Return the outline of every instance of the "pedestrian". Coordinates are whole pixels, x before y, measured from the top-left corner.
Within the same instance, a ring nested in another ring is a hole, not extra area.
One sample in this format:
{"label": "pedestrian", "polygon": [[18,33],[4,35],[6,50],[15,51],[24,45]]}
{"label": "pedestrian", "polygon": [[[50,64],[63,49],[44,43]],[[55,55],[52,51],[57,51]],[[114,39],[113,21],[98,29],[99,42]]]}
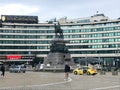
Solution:
{"label": "pedestrian", "polygon": [[70,67],[66,62],[64,70],[65,72],[65,80],[68,80],[69,78]]}
{"label": "pedestrian", "polygon": [[3,63],[1,67],[1,72],[2,72],[1,76],[5,77],[5,67]]}

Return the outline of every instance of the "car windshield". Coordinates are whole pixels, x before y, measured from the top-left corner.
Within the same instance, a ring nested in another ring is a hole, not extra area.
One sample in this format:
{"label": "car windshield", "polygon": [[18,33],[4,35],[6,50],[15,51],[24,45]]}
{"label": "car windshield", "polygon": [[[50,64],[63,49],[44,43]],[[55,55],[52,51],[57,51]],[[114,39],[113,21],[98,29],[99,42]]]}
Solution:
{"label": "car windshield", "polygon": [[19,68],[21,66],[16,65],[18,66],[14,65],[16,66],[12,66],[9,68]]}
{"label": "car windshield", "polygon": [[83,67],[83,69],[88,69],[88,67]]}

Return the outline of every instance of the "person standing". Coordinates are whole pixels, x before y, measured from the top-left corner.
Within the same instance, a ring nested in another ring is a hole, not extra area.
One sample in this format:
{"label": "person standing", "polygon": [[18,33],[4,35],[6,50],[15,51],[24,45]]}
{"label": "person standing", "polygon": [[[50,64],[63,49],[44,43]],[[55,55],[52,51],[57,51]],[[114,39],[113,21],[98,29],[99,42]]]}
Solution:
{"label": "person standing", "polygon": [[64,67],[65,75],[65,80],[68,80],[69,78],[70,66],[67,64],[65,64],[65,69]]}
{"label": "person standing", "polygon": [[1,72],[2,72],[1,76],[5,77],[5,67],[3,63],[1,67]]}

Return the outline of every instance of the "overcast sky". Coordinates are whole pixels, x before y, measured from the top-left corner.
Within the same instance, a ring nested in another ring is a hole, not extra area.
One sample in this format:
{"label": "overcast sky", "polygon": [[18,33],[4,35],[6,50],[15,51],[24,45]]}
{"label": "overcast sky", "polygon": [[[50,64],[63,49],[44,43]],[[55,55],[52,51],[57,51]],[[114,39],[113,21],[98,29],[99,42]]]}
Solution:
{"label": "overcast sky", "polygon": [[99,11],[99,13],[104,13],[104,14],[112,19],[118,19],[116,18],[120,17],[120,0],[0,0],[0,15],[32,15],[39,16],[39,20],[42,21],[51,20],[49,19],[55,18],[59,19],[63,17],[67,17],[69,19],[79,18],[88,17],[93,15],[96,14],[97,11]]}

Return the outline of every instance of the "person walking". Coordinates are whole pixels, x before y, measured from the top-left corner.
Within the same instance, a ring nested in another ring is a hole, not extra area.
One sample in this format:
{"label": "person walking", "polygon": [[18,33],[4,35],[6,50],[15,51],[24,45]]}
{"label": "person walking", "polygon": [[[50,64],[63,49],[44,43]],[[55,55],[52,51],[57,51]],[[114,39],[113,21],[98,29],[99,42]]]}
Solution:
{"label": "person walking", "polygon": [[3,63],[1,67],[1,72],[2,72],[1,76],[5,77],[5,67]]}
{"label": "person walking", "polygon": [[67,64],[65,64],[65,69],[64,67],[65,75],[65,80],[68,80],[69,78],[70,66]]}

